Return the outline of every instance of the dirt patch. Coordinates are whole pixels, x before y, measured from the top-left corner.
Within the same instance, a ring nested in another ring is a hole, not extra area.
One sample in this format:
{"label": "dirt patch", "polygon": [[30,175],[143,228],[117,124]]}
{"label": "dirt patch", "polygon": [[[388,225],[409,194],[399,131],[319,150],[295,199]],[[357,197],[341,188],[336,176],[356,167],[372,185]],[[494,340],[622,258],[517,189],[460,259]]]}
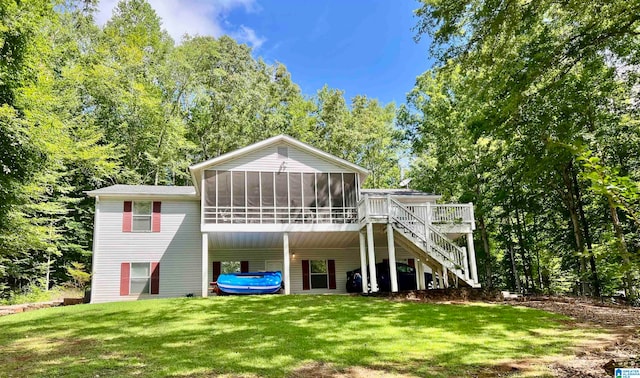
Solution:
{"label": "dirt patch", "polygon": [[561,314],[571,317],[570,326],[581,327],[599,327],[607,331],[609,336],[595,339],[578,346],[573,357],[553,362],[549,365],[556,376],[597,377],[613,377],[614,367],[640,367],[640,309],[616,305],[609,305],[586,299],[574,298],[532,298],[520,301],[510,301],[505,303],[539,309]]}
{"label": "dirt patch", "polygon": [[344,369],[338,369],[330,363],[313,362],[304,365],[295,370],[289,377],[294,378],[322,378],[326,377],[335,378],[412,378],[416,376],[396,373],[368,368],[362,367],[351,367]]}

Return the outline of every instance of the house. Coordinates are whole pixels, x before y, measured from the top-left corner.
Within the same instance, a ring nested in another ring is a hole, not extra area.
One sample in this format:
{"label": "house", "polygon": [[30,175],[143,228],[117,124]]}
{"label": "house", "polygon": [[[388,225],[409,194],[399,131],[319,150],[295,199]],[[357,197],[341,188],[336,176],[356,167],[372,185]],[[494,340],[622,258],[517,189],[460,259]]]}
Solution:
{"label": "house", "polygon": [[[478,281],[472,234],[475,227],[472,204],[436,204],[439,196],[407,189],[365,189],[361,187],[368,173],[366,169],[317,149],[287,136],[280,135],[192,166],[190,170],[194,187],[116,185],[87,192],[96,202],[95,212],[91,303],[191,295],[207,297],[211,283],[221,272],[278,270],[283,273],[284,293],[342,293],[346,291],[346,272],[361,267],[363,279],[362,292],[378,290],[375,262],[388,260],[392,267],[399,260],[415,267],[419,289],[453,285],[478,287]],[[391,270],[391,290],[397,291],[396,271]],[[425,272],[432,273],[432,282],[425,282]]]}

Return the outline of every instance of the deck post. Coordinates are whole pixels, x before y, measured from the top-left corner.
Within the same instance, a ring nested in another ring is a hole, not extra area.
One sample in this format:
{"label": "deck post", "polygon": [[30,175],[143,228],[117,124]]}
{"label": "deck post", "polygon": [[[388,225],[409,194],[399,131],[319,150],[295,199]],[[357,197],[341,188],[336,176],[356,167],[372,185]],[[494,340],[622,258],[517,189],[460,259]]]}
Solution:
{"label": "deck post", "polygon": [[444,288],[444,280],[443,276],[444,266],[442,266],[438,273],[439,283],[439,288],[442,289]]}
{"label": "deck post", "polygon": [[429,267],[431,268],[432,278],[432,289],[436,289],[437,285],[437,282],[436,271],[433,267]]}
{"label": "deck post", "polygon": [[367,243],[369,266],[369,280],[371,284],[371,292],[378,292],[378,287],[376,269],[376,263],[374,245],[373,224],[369,221],[366,226],[367,236]]}
{"label": "deck post", "polygon": [[290,294],[290,261],[289,244],[289,240],[288,233],[284,232],[283,235],[283,248],[284,258],[283,262],[284,278],[284,294],[286,295]]}
{"label": "deck post", "polygon": [[361,274],[362,284],[362,292],[367,294],[368,290],[368,275],[367,268],[366,245],[366,237],[364,233],[360,231],[359,233],[360,251]]}
{"label": "deck post", "polygon": [[202,262],[201,266],[202,270],[202,297],[207,297],[208,295],[209,286],[208,277],[209,277],[208,272],[208,235],[205,231],[202,235],[202,251],[201,249],[202,257]]}
{"label": "deck post", "polygon": [[478,283],[478,277],[475,251],[473,237],[473,233],[467,233],[467,244],[470,268],[471,277],[474,283]]}
{"label": "deck post", "polygon": [[448,277],[448,273],[447,268],[443,266],[442,273],[443,271],[443,276],[444,286],[442,287],[447,288],[449,287]]}
{"label": "deck post", "polygon": [[369,196],[370,195],[366,194],[364,196],[364,213],[365,211],[364,217],[364,221],[367,223],[369,223],[370,210],[369,207],[370,205],[369,200]]}
{"label": "deck post", "polygon": [[417,288],[420,290],[425,290],[426,288],[426,282],[424,276],[424,265],[421,259],[416,261],[416,266],[418,274]]}
{"label": "deck post", "polygon": [[398,283],[396,265],[396,258],[394,240],[393,228],[391,223],[387,223],[386,228],[387,232],[388,252],[388,257],[390,270],[390,274],[391,292],[398,292]]}
{"label": "deck post", "polygon": [[468,204],[470,211],[470,215],[471,229],[474,230],[476,229],[475,220],[474,209],[473,204],[472,202],[468,203]]}
{"label": "deck post", "polygon": [[429,202],[427,202],[426,206],[426,219],[424,219],[425,227],[425,235],[426,249],[427,253],[431,253],[431,249],[430,232],[429,228],[431,224],[431,206]]}
{"label": "deck post", "polygon": [[464,247],[461,247],[463,251],[463,262],[464,276],[466,280],[469,280],[470,278],[469,269],[469,263],[467,251],[467,248],[463,246]]}

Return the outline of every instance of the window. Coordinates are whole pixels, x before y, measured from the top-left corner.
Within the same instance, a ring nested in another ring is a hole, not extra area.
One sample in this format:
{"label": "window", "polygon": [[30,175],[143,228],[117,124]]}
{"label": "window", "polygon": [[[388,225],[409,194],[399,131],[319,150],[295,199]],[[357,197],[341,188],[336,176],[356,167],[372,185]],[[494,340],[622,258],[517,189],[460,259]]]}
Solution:
{"label": "window", "polygon": [[328,288],[328,271],[327,264],[326,260],[310,260],[310,281],[312,289],[324,288]]}
{"label": "window", "polygon": [[224,274],[233,273],[237,273],[241,272],[241,262],[239,261],[222,261],[221,264],[221,273]]}
{"label": "window", "polygon": [[152,224],[152,203],[149,201],[133,201],[133,215],[132,232],[150,232]]}
{"label": "window", "polygon": [[151,278],[151,272],[150,263],[147,262],[143,263],[131,263],[130,284],[130,294],[149,294],[151,286],[150,284]]}

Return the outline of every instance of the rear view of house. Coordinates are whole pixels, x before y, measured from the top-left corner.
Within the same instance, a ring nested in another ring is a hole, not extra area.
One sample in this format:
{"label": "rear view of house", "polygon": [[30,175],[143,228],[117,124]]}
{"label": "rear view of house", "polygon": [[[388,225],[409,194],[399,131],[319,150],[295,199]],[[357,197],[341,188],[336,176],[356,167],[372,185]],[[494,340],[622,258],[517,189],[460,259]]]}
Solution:
{"label": "rear view of house", "polygon": [[[362,292],[378,291],[376,264],[387,260],[392,267],[399,261],[415,267],[417,287],[478,286],[472,234],[475,227],[472,204],[437,204],[438,196],[411,190],[361,189],[368,170],[285,136],[277,136],[190,167],[194,187],[116,185],[88,192],[96,201],[91,302],[102,302],[191,295],[207,297],[211,283],[223,272],[282,271],[285,293],[342,293],[346,291],[347,272],[359,268],[362,275]],[[391,291],[398,291],[396,272],[390,269]]]}

